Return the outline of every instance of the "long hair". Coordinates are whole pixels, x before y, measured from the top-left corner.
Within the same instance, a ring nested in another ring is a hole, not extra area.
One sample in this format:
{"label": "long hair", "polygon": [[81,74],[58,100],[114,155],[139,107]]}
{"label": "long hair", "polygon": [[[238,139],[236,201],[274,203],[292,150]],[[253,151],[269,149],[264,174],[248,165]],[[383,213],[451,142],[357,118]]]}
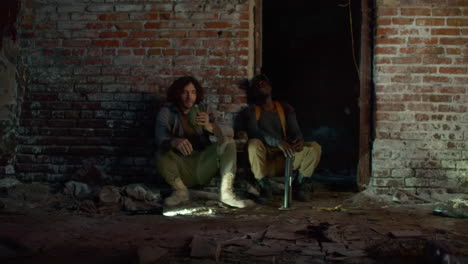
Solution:
{"label": "long hair", "polygon": [[191,83],[193,84],[196,90],[196,99],[195,103],[197,104],[204,100],[204,94],[203,89],[199,82],[194,77],[190,76],[184,76],[175,80],[171,85],[167,91],[167,101],[173,103],[173,104],[177,104],[179,103],[181,99],[181,95],[183,91],[184,87]]}

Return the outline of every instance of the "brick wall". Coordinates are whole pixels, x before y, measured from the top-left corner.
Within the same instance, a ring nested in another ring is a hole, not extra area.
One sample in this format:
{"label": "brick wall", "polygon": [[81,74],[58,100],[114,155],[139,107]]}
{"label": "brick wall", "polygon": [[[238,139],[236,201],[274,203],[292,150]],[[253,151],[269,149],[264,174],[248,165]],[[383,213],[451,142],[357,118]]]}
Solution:
{"label": "brick wall", "polygon": [[467,113],[468,101],[468,0],[377,0],[374,69],[376,100],[375,125],[376,139],[373,146],[373,172],[371,184],[385,193],[395,188],[403,188],[414,191],[423,191],[427,189],[449,189],[457,191],[468,192],[468,117]]}
{"label": "brick wall", "polygon": [[118,180],[133,180],[154,175],[153,162],[153,142],[154,110],[156,102],[165,96],[166,89],[175,78],[186,74],[193,75],[201,80],[207,94],[207,101],[213,105],[220,114],[229,119],[246,102],[244,94],[237,87],[240,80],[247,77],[249,60],[249,0],[146,0],[136,1],[114,0],[22,0],[22,19],[19,24],[22,53],[29,75],[22,107],[15,173],[21,180],[66,180],[79,168],[84,160],[92,162]]}

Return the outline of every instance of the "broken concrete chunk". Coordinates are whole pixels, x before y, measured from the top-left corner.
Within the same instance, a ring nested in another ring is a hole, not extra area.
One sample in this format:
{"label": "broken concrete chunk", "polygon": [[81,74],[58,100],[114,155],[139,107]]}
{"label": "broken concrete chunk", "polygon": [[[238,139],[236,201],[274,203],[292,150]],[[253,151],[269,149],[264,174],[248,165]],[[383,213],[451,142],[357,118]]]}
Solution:
{"label": "broken concrete chunk", "polygon": [[70,181],[66,183],[63,191],[64,193],[73,197],[79,200],[82,200],[88,198],[92,194],[92,190],[87,184],[79,182],[74,181]]}
{"label": "broken concrete chunk", "polygon": [[141,184],[130,184],[123,188],[126,194],[126,195],[137,200],[144,201],[159,201],[160,199],[160,195],[161,194],[152,192],[149,188]]}
{"label": "broken concrete chunk", "polygon": [[137,251],[138,256],[139,264],[151,264],[155,263],[168,252],[166,249],[161,248],[157,246],[150,245],[146,245],[138,248],[138,253]]}
{"label": "broken concrete chunk", "polygon": [[119,203],[121,199],[120,188],[113,186],[104,186],[101,190],[99,194],[99,197],[100,201],[104,204],[114,204]]}

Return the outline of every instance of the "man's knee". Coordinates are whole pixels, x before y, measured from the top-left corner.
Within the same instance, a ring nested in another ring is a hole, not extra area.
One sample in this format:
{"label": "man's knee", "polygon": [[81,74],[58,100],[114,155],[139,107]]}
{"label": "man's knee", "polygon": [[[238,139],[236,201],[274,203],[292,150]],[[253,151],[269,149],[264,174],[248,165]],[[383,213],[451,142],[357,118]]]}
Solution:
{"label": "man's knee", "polygon": [[249,153],[253,153],[264,150],[265,148],[265,146],[263,142],[259,139],[250,139],[248,142],[248,151]]}
{"label": "man's knee", "polygon": [[320,157],[322,152],[322,148],[321,145],[314,141],[310,142],[308,142],[304,143],[304,149],[310,151],[308,152],[312,152],[317,155],[316,156]]}

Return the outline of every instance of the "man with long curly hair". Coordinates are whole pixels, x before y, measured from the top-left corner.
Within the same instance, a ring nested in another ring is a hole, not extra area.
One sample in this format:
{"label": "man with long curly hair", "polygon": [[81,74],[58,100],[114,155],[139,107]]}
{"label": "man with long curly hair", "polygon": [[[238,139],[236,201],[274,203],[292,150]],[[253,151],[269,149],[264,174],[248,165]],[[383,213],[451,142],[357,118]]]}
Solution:
{"label": "man with long curly hair", "polygon": [[[189,195],[187,187],[206,185],[219,172],[221,176],[220,201],[232,207],[244,208],[254,203],[250,200],[241,200],[233,193],[233,186],[236,170],[236,148],[233,138],[232,128],[211,121],[208,114],[200,104],[203,100],[204,95],[201,85],[194,77],[184,76],[174,81],[167,92],[167,100],[169,104],[163,107],[157,115],[156,126],[156,142],[158,149],[158,158],[157,167],[160,174],[173,189],[172,195],[165,200],[166,206],[174,206],[189,200]],[[211,143],[209,135],[215,135],[218,139],[217,144]]]}

